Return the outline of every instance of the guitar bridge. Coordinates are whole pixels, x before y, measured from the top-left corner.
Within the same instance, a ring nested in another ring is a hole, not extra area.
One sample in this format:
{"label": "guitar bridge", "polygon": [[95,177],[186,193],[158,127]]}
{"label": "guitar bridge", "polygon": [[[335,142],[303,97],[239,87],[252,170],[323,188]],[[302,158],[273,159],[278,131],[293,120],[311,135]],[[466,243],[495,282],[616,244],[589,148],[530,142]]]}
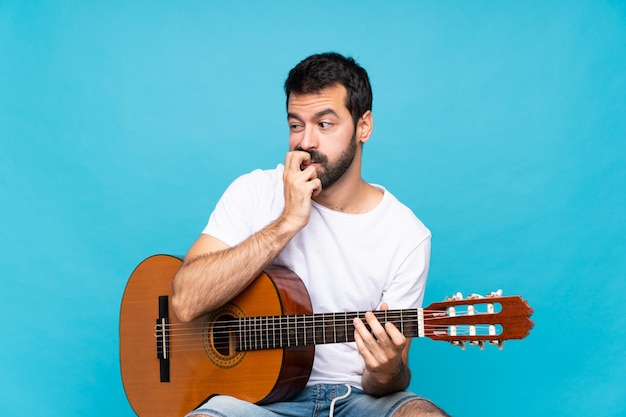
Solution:
{"label": "guitar bridge", "polygon": [[168,300],[168,296],[159,296],[158,302],[159,316],[156,321],[155,331],[156,341],[156,348],[157,358],[160,362],[160,382],[170,382],[170,368],[169,345],[169,321]]}

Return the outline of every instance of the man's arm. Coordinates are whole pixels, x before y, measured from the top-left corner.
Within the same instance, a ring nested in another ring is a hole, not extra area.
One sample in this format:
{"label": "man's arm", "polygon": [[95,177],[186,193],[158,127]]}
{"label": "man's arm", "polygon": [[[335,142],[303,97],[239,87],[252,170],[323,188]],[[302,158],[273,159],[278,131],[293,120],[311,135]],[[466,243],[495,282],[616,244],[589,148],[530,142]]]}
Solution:
{"label": "man's arm", "polygon": [[174,277],[172,306],[177,317],[182,321],[189,321],[219,307],[233,298],[246,288],[277,255],[297,231],[286,226],[282,218],[255,234],[235,247],[230,247],[223,242],[209,235],[201,235],[190,249],[182,266]]}
{"label": "man's arm", "polygon": [[302,163],[310,160],[310,155],[305,152],[294,151],[287,153],[283,177],[284,183],[285,206],[281,216],[269,225],[234,247],[230,247],[218,239],[208,235],[201,235],[190,249],[182,266],[174,277],[172,305],[175,313],[181,321],[190,321],[225,304],[245,289],[280,252],[287,244],[309,221],[312,203],[310,199],[321,191],[321,184],[313,167],[301,170]]}
{"label": "man's arm", "polygon": [[[371,333],[361,319],[355,319],[355,339],[358,348],[365,361],[366,368],[362,377],[362,385],[365,392],[371,395],[380,396],[399,391],[405,390],[409,385],[411,374],[408,365],[408,357],[410,342],[392,323],[381,324],[372,312],[367,312],[365,319],[371,329]],[[384,302],[381,310],[387,310],[388,306]]]}

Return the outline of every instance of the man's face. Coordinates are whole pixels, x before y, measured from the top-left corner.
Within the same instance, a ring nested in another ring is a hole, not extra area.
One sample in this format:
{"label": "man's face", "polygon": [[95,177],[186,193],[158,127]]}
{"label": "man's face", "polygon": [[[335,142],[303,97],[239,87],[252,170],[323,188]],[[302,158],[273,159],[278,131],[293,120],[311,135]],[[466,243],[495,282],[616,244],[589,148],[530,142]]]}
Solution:
{"label": "man's face", "polygon": [[354,122],[350,113],[345,105],[347,93],[345,87],[339,85],[327,88],[316,94],[290,94],[287,109],[290,133],[289,144],[290,150],[302,150],[308,152],[311,156],[310,165],[315,166],[323,188],[327,188],[341,178],[351,166],[357,151]]}

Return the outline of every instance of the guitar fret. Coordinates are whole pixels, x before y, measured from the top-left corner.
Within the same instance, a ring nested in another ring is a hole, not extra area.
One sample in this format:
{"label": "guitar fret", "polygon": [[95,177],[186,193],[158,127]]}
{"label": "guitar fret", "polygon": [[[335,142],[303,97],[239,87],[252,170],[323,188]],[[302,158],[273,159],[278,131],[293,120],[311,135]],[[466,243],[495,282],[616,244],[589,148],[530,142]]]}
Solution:
{"label": "guitar fret", "polygon": [[326,329],[328,325],[326,322],[327,318],[325,313],[324,315],[324,343],[326,343]]}
{"label": "guitar fret", "polygon": [[264,349],[264,345],[263,340],[264,342],[263,331],[263,323],[264,319],[263,317],[259,317],[258,324],[259,322],[257,330],[259,341],[259,349]]}
{"label": "guitar fret", "polygon": [[267,317],[262,317],[260,320],[260,326],[259,331],[260,343],[261,349],[266,349],[268,346],[268,341],[266,329],[267,323]]}
{"label": "guitar fret", "polygon": [[283,347],[287,346],[289,342],[289,322],[285,316],[280,322],[280,346]]}
{"label": "guitar fret", "polygon": [[254,342],[251,347],[254,349],[263,349],[262,342],[262,317],[255,317],[252,322],[252,338]]}
{"label": "guitar fret", "polygon": [[267,326],[266,330],[267,346],[269,348],[273,348],[275,344],[275,341],[273,335],[273,317],[271,316],[267,318]]}
{"label": "guitar fret", "polygon": [[256,322],[259,318],[255,317],[250,321],[250,334],[252,338],[250,339],[251,347],[254,350],[258,349],[259,346],[258,343],[256,331]]}
{"label": "guitar fret", "polygon": [[[343,343],[354,342],[354,327],[353,322],[356,317],[365,321],[365,314],[361,312],[330,312],[314,314],[300,314],[281,316],[273,316],[247,317],[239,318],[237,326],[233,330],[238,328],[238,334],[236,340],[236,349],[242,351],[279,348],[298,347],[313,344]],[[424,313],[422,309],[413,310],[383,310],[375,311],[374,314],[381,324],[392,323],[408,338],[417,337],[424,337],[426,332],[424,322]]]}
{"label": "guitar fret", "polygon": [[237,321],[239,321],[239,350],[243,351],[244,349],[245,351],[245,336],[243,330],[243,323],[245,322],[245,318],[241,318]]}
{"label": "guitar fret", "polygon": [[247,350],[252,350],[252,332],[251,319],[250,317],[247,321],[246,319],[246,328],[247,346]]}
{"label": "guitar fret", "polygon": [[241,323],[242,319],[238,317],[237,322],[237,335],[235,349],[236,351],[240,351],[242,346],[241,343],[242,343],[241,332]]}
{"label": "guitar fret", "polygon": [[245,318],[240,319],[240,324],[241,328],[240,335],[240,342],[241,348],[243,351],[247,350],[247,339],[246,330],[247,318],[243,317]]}
{"label": "guitar fret", "polygon": [[255,321],[255,346],[258,350],[263,348],[262,343],[262,331],[261,333],[262,327],[262,317],[258,317]]}
{"label": "guitar fret", "polygon": [[255,319],[250,319],[252,320],[248,320],[248,348],[250,351],[254,347],[253,342],[254,344],[254,336],[252,333],[252,321]]}
{"label": "guitar fret", "polygon": [[277,333],[276,329],[277,325],[277,316],[272,316],[271,319],[271,327],[272,337],[271,335],[272,343],[272,347],[275,348],[280,347],[280,346],[277,341]]}
{"label": "guitar fret", "polygon": [[255,350],[258,348],[257,338],[256,323],[257,317],[254,317],[252,321],[252,325],[251,327],[252,331],[252,335],[254,343],[253,346]]}
{"label": "guitar fret", "polygon": [[260,325],[262,317],[256,317],[254,321],[254,339],[255,343],[254,344],[255,350],[262,349],[261,340],[261,336],[260,329],[261,325]]}
{"label": "guitar fret", "polygon": [[250,350],[252,349],[252,321],[253,320],[249,319],[247,320],[246,321],[246,335],[247,345],[247,349]]}
{"label": "guitar fret", "polygon": [[255,346],[254,345],[255,336],[254,331],[254,323],[255,319],[254,317],[249,320],[249,338],[248,343],[249,341],[249,349],[252,350],[253,350]]}
{"label": "guitar fret", "polygon": [[[301,337],[299,332],[296,335],[296,343],[301,344],[304,342],[304,332]],[[296,325],[296,329],[300,330],[302,333],[304,330],[304,314],[303,314],[300,320],[302,320],[302,322],[300,326]]]}
{"label": "guitar fret", "polygon": [[247,350],[252,350],[252,323],[252,318],[249,318],[246,322],[246,326],[247,346]]}

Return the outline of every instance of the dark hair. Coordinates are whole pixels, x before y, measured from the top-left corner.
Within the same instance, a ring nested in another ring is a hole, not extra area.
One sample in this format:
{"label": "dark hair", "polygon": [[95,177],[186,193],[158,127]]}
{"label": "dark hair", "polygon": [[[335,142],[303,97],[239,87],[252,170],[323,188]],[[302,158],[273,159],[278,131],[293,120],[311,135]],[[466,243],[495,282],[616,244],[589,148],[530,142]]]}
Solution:
{"label": "dark hair", "polygon": [[356,127],[358,119],[367,111],[372,109],[372,91],[367,73],[352,57],[345,57],[335,52],[329,52],[310,56],[303,60],[290,71],[284,85],[286,95],[287,105],[291,93],[302,94],[312,94],[319,93],[324,89],[336,85],[342,85],[347,89],[346,107],[351,114]]}

